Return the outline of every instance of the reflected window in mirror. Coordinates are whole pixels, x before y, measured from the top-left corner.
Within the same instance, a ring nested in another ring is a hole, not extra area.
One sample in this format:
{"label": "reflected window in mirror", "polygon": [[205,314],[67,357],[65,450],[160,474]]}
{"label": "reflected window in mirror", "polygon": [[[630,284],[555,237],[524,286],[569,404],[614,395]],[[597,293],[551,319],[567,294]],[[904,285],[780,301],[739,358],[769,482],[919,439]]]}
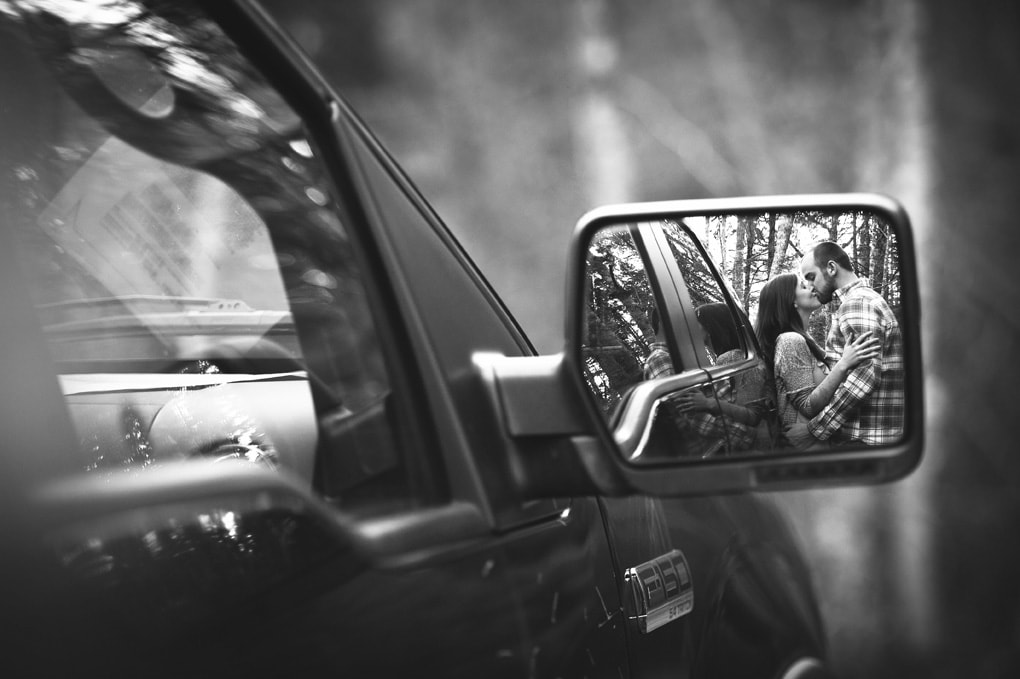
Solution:
{"label": "reflected window in mirror", "polygon": [[666,329],[648,272],[644,248],[635,237],[637,226],[622,225],[600,231],[587,250],[585,278],[586,293],[585,316],[582,328],[582,350],[584,374],[588,387],[606,414],[614,412],[630,388],[641,381],[676,373],[680,363],[670,349],[665,337]]}
{"label": "reflected window in mirror", "polygon": [[745,341],[741,336],[737,319],[727,302],[722,286],[692,235],[677,222],[665,221],[663,225],[663,232],[671,254],[677,265],[699,325],[699,331],[692,337],[699,359],[704,361],[705,367],[741,361],[747,356]]}
{"label": "reflected window in mirror", "polygon": [[[694,237],[680,222],[664,221],[661,227],[671,256],[675,260],[697,322],[692,338],[702,366],[711,370],[716,400],[711,409],[703,410],[697,417],[712,421],[717,428],[725,431],[728,440],[727,453],[770,447],[775,437],[774,412],[774,395],[766,368],[760,360],[748,362],[753,341],[746,318],[739,318],[724,289],[724,283]],[[736,371],[726,368],[742,364]]]}

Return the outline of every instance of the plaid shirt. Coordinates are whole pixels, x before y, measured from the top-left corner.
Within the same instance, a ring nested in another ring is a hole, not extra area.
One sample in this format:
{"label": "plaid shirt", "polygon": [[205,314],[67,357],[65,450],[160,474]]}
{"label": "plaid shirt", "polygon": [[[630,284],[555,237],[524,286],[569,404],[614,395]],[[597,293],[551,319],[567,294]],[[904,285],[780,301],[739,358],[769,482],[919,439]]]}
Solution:
{"label": "plaid shirt", "polygon": [[841,303],[835,314],[826,342],[827,359],[838,361],[847,342],[869,331],[880,340],[879,357],[853,369],[839,386],[828,404],[810,422],[809,429],[816,439],[859,442],[868,445],[881,445],[896,442],[902,435],[905,415],[904,368],[901,330],[888,304],[870,285],[867,279],[861,279],[835,292]]}
{"label": "plaid shirt", "polygon": [[665,342],[656,341],[649,344],[650,352],[644,363],[644,379],[649,380],[662,376],[666,376],[674,374],[674,366]]}

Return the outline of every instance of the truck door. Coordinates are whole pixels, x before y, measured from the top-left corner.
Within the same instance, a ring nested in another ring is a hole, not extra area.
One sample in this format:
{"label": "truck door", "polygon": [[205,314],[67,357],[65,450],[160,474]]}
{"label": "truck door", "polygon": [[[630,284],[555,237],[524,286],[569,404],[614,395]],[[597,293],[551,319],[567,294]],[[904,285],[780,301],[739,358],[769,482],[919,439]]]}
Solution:
{"label": "truck door", "polygon": [[664,228],[653,233],[671,272],[671,279],[679,282],[678,291],[690,328],[698,363],[711,379],[717,403],[711,410],[696,406],[697,418],[707,427],[727,433],[726,455],[738,455],[751,450],[772,450],[777,433],[775,397],[766,368],[759,354],[750,322],[740,306],[734,302],[709,256],[689,227],[681,222],[664,222]]}
{"label": "truck door", "polygon": [[110,670],[217,676],[628,676],[620,606],[601,513],[594,499],[520,501],[502,455],[503,431],[484,410],[472,360],[477,352],[527,353],[530,347],[487,285],[394,163],[262,13],[245,3],[122,2],[108,14],[76,12],[76,3],[28,3],[5,15],[3,50],[20,66],[15,91],[26,98],[5,117],[4,136],[14,142],[2,186],[9,230],[25,279],[56,372],[73,431],[62,444],[68,467],[100,480],[161,476],[165,465],[251,464],[275,470],[316,499],[371,558],[368,569],[354,569],[349,555],[306,552],[307,534],[284,514],[266,517],[266,497],[241,498],[213,487],[154,513],[118,504],[126,519],[114,521],[98,510],[64,532],[54,549],[86,608],[71,612],[67,628],[81,639],[80,670],[108,661]]}
{"label": "truck door", "polygon": [[[435,215],[374,140],[353,120],[341,115],[337,129],[374,237],[387,252],[393,284],[405,294],[398,302],[412,328],[422,328],[412,350],[418,356],[428,392],[434,379],[435,391],[426,401],[434,416],[451,495],[457,501],[475,504],[492,524],[482,543],[494,551],[489,560],[473,559],[468,575],[484,587],[469,597],[456,585],[448,591],[451,620],[463,631],[458,641],[434,640],[424,642],[429,648],[449,643],[451,656],[471,644],[478,649],[480,659],[496,663],[483,673],[508,670],[538,676],[628,676],[620,601],[600,508],[591,497],[521,503],[513,494],[499,423],[490,421],[478,407],[479,393],[472,375],[474,357],[484,351],[513,356],[532,352],[509,315]],[[515,613],[501,620],[470,617],[477,597],[505,602]],[[496,639],[493,634],[502,624],[517,631],[517,639]],[[462,557],[437,561],[439,569],[452,568]],[[412,584],[424,571],[414,569],[401,576]],[[443,665],[442,673],[461,673],[461,668]],[[428,597],[429,587],[417,588],[417,598]]]}

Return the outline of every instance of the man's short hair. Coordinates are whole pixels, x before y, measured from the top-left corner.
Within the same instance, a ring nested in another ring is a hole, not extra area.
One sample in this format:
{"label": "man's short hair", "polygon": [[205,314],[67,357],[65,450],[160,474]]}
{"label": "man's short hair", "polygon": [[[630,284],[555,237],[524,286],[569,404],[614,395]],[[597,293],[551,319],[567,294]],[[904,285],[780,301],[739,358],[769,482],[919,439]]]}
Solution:
{"label": "man's short hair", "polygon": [[829,261],[833,261],[839,266],[847,271],[854,272],[854,268],[848,255],[839,245],[831,241],[823,241],[814,246],[812,250],[815,264],[819,269],[824,269],[826,265]]}

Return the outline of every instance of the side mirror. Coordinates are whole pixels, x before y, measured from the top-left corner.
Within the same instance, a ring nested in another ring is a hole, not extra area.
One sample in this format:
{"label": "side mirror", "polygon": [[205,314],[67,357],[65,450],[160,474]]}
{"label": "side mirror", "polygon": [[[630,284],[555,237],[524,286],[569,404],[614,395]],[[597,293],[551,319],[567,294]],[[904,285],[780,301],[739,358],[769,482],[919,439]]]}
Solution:
{"label": "side mirror", "polygon": [[[923,414],[918,296],[911,231],[905,211],[891,199],[866,193],[664,202],[604,207],[583,216],[576,231],[568,305],[570,316],[565,361],[580,384],[588,414],[598,425],[615,483],[632,491],[668,495],[890,481],[911,472],[922,456]],[[815,243],[832,240],[850,261],[827,251],[820,266],[802,268],[803,254]],[[849,357],[837,365],[846,346],[865,333],[872,333],[855,344],[866,357],[855,363]]]}

